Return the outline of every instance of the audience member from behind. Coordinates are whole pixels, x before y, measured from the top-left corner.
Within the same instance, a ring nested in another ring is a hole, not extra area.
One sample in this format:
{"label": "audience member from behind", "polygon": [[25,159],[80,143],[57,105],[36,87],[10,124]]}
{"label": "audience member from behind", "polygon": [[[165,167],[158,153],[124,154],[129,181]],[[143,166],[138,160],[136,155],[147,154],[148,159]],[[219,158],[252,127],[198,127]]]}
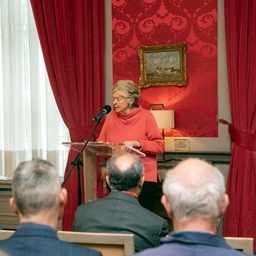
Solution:
{"label": "audience member from behind", "polygon": [[102,255],[100,252],[59,240],[56,231],[58,220],[61,218],[67,198],[67,192],[65,188],[61,188],[61,186],[58,174],[53,165],[47,161],[39,159],[35,159],[30,161],[20,163],[16,170],[13,172],[12,185],[13,196],[10,200],[10,205],[13,212],[19,215],[20,224],[14,234],[8,239],[0,241],[0,250],[11,256],[26,255],[37,255],[41,256],[56,255],[83,255],[98,256]]}
{"label": "audience member from behind", "polygon": [[128,153],[122,153],[122,154],[112,156],[107,164],[107,173],[106,180],[111,190],[111,191],[105,198],[83,204],[79,206],[75,214],[75,219],[73,225],[73,231],[88,232],[121,233],[133,233],[135,238],[135,251],[139,251],[159,245],[159,238],[168,234],[168,225],[167,221],[141,206],[138,201],[138,197],[142,188],[144,180],[144,167],[139,157]]}
{"label": "audience member from behind", "polygon": [[165,256],[186,256],[190,255],[225,256],[237,256],[245,254],[230,247],[226,242],[224,238],[216,234],[216,226],[218,219],[222,217],[229,203],[229,199],[227,194],[225,194],[225,185],[224,178],[220,171],[215,167],[201,160],[192,158],[184,161],[179,164],[173,169],[168,172],[163,185],[163,195],[161,201],[168,215],[173,221],[174,232],[172,232],[166,237],[161,240],[162,245],[153,249],[149,249],[137,254],[139,256],[148,256],[152,255]]}

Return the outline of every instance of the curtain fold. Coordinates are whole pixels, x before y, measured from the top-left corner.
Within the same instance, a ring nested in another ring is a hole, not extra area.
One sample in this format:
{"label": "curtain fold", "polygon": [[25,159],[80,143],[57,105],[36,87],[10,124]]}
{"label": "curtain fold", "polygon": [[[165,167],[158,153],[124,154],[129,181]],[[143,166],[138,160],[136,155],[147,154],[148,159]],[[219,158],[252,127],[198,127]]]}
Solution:
{"label": "curtain fold", "polygon": [[230,205],[224,217],[223,226],[223,236],[254,237],[254,249],[256,249],[256,227],[254,224],[256,220],[256,195],[255,191],[256,179],[256,153],[255,149],[256,125],[256,78],[256,17],[256,1],[252,0],[243,0],[239,1],[225,0],[224,4],[226,37],[226,42],[227,62],[232,124],[229,124],[229,130],[233,144],[231,151],[231,160],[227,184],[227,192],[230,198]]}
{"label": "curtain fold", "polygon": [[[86,1],[82,0],[30,0],[44,57],[51,86],[57,105],[64,122],[69,130],[72,142],[86,140],[93,128],[92,119],[95,114],[99,112],[104,102],[104,0],[90,0]],[[70,230],[72,226],[74,212],[78,205],[77,186],[78,180],[77,173],[74,168],[65,185],[68,191],[68,203],[65,209],[63,220],[63,230]],[[69,157],[66,169],[66,175],[71,167],[70,163],[76,158],[77,152],[70,150]],[[101,130],[99,126],[96,134]],[[81,177],[82,180],[87,177]]]}

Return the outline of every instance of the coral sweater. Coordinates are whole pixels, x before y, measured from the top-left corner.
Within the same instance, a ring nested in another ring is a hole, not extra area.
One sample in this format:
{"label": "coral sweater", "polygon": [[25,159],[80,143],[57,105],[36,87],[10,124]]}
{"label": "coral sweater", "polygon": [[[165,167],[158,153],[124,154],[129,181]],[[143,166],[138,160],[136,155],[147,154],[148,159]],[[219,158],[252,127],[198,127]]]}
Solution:
{"label": "coral sweater", "polygon": [[163,153],[164,149],[164,142],[154,117],[150,111],[146,110],[140,106],[128,114],[120,114],[114,111],[110,112],[106,118],[105,122],[98,138],[97,141],[101,141],[113,143],[122,143],[128,140],[138,140],[141,146],[140,150],[146,154],[146,157],[140,157],[143,163],[145,168],[145,181],[156,182],[159,177],[157,170],[157,154]]}

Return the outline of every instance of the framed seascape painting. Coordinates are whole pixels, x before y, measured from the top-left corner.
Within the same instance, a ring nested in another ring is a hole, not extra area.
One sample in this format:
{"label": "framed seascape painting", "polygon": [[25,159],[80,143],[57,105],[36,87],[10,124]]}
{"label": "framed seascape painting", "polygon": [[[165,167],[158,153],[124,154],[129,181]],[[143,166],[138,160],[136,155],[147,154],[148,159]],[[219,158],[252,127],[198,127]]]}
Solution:
{"label": "framed seascape painting", "polygon": [[139,86],[142,88],[152,86],[159,86],[174,85],[183,86],[187,84],[186,58],[186,43],[181,43],[177,44],[164,45],[152,46],[138,46],[138,53],[140,61],[140,73]]}

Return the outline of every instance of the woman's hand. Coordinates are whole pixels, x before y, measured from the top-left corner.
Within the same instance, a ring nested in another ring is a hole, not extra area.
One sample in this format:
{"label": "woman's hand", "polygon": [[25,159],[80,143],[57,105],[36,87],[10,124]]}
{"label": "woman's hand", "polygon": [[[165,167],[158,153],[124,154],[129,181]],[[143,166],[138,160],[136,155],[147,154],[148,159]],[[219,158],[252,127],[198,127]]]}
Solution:
{"label": "woman's hand", "polygon": [[133,147],[136,148],[140,148],[141,146],[139,141],[137,140],[132,140],[130,141],[124,141],[123,143],[124,145],[128,145]]}

